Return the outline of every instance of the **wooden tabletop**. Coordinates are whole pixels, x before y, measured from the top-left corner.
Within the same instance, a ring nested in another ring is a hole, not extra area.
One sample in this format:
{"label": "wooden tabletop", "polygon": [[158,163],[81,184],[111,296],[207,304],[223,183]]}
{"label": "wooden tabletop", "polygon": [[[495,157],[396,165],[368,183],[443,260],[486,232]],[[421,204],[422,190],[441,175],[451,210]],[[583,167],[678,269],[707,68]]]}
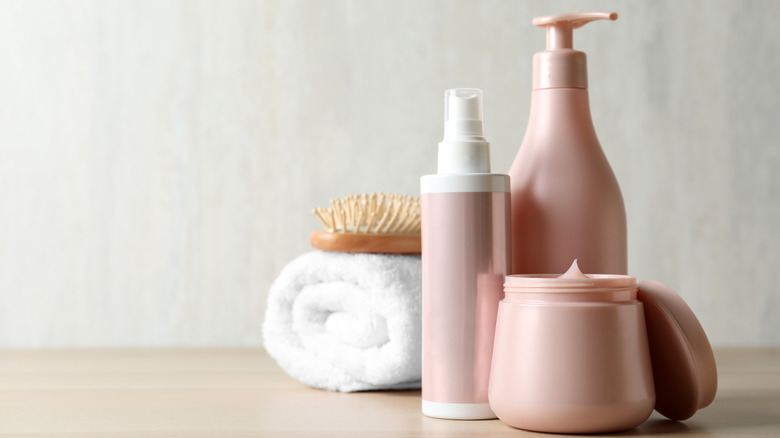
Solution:
{"label": "wooden tabletop", "polygon": [[[371,392],[346,394],[312,389],[290,378],[261,349],[199,350],[164,350],[0,351],[0,432],[1,436],[54,437],[341,437],[349,436],[368,437],[495,437],[552,436],[513,429],[497,420],[469,421],[452,421],[427,418],[420,413],[420,391]],[[780,437],[780,349],[716,350],[720,378],[718,395],[712,405],[685,422],[670,422],[655,414],[639,428],[608,436],[639,435],[741,437],[759,436]]]}

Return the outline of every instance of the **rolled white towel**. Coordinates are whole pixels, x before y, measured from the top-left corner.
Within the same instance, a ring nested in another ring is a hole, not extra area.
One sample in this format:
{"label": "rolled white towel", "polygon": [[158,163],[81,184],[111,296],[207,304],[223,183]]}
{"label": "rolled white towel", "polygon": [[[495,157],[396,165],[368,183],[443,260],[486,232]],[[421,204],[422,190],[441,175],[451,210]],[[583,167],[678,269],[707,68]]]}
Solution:
{"label": "rolled white towel", "polygon": [[346,392],[366,390],[419,388],[421,376],[421,261],[419,256],[360,254],[313,251],[298,257],[285,266],[271,287],[263,330],[264,344],[267,351],[289,375],[311,386]]}

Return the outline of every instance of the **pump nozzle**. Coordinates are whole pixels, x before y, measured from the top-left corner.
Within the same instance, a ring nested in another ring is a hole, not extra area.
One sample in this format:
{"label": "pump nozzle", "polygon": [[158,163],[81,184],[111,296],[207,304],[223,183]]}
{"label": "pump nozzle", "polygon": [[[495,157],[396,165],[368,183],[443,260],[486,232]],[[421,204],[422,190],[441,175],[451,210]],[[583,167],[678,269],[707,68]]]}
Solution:
{"label": "pump nozzle", "polygon": [[574,12],[557,14],[534,18],[532,22],[535,26],[547,28],[547,51],[565,48],[572,48],[573,30],[593,21],[601,19],[616,20],[619,15],[615,12]]}
{"label": "pump nozzle", "polygon": [[547,31],[547,51],[537,53],[534,57],[534,66],[533,89],[560,88],[587,88],[587,78],[586,57],[584,53],[573,49],[573,30],[595,20],[604,19],[615,21],[619,15],[615,12],[570,12],[534,18],[532,22],[535,26],[546,27]]}

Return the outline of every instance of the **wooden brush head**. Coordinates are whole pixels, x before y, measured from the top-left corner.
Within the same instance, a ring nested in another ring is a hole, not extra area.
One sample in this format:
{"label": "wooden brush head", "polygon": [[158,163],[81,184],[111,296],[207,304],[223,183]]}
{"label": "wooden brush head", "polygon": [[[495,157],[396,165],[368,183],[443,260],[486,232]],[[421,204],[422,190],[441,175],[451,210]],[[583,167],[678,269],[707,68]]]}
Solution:
{"label": "wooden brush head", "polygon": [[313,212],[327,231],[313,231],[310,237],[310,243],[315,248],[329,251],[408,254],[421,253],[421,216],[419,198],[407,195],[377,193],[352,195],[345,198],[331,200],[331,207],[314,209]]}

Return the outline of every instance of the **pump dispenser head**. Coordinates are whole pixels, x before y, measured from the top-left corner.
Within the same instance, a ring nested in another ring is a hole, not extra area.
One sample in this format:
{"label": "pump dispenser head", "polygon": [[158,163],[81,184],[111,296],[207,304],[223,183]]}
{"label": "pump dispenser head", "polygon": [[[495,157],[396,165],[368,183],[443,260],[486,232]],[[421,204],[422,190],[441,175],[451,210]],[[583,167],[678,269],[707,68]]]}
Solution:
{"label": "pump dispenser head", "polygon": [[547,28],[547,46],[546,51],[534,54],[533,89],[560,88],[587,88],[587,66],[585,53],[573,49],[573,30],[578,28],[592,21],[603,19],[614,21],[618,16],[616,12],[570,12],[534,18],[532,22],[535,26]]}

